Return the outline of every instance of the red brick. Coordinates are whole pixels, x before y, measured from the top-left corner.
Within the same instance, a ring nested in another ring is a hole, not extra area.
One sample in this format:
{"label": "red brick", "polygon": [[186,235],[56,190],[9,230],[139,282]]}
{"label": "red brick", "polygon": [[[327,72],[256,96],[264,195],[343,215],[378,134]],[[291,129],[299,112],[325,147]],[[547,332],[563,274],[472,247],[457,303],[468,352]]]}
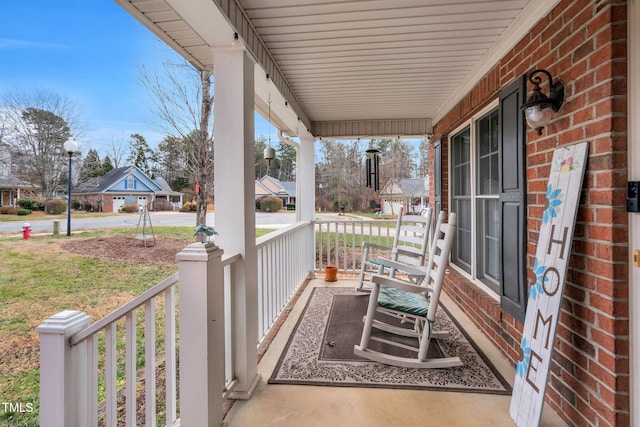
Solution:
{"label": "red brick", "polygon": [[587,26],[587,31],[590,36],[595,34],[599,32],[604,28],[608,27],[611,22],[611,9],[603,10],[592,19]]}
{"label": "red brick", "polygon": [[599,295],[591,293],[589,297],[590,302],[592,307],[598,310],[602,311],[606,313],[613,313],[614,304],[611,299],[602,297]]}
{"label": "red brick", "polygon": [[580,111],[576,112],[572,115],[572,125],[576,126],[582,123],[587,122],[593,119],[594,117],[594,112],[593,107],[588,107]]}

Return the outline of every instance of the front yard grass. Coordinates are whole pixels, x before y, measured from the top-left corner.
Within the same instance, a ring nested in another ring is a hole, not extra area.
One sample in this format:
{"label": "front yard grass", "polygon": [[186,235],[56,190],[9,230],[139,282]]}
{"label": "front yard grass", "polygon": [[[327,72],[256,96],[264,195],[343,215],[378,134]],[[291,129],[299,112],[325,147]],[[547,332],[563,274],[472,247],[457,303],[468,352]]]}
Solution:
{"label": "front yard grass", "polygon": [[[39,338],[34,329],[50,316],[63,310],[79,310],[88,314],[96,321],[177,271],[177,265],[173,263],[151,261],[143,263],[133,263],[69,253],[61,247],[64,242],[92,237],[133,236],[136,229],[114,229],[75,234],[71,237],[61,236],[39,236],[26,241],[16,238],[0,239],[0,427],[25,427],[38,425],[39,399]],[[157,238],[193,241],[193,227],[155,227],[154,231]],[[6,411],[4,403],[22,404],[22,409],[32,407],[33,411],[17,412]],[[259,229],[256,235],[262,235],[274,230]],[[124,252],[130,247],[123,247]]]}

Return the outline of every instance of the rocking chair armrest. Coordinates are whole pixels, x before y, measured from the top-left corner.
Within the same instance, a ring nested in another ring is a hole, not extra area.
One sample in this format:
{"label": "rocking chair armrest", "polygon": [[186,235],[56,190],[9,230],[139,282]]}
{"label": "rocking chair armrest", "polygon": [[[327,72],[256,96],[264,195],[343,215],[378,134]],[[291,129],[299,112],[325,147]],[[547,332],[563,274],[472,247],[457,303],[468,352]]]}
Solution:
{"label": "rocking chair armrest", "polygon": [[391,247],[381,245],[373,243],[367,242],[362,242],[362,247],[365,248],[372,248],[380,250],[389,251],[393,250],[392,249]]}
{"label": "rocking chair armrest", "polygon": [[414,266],[400,262],[395,261],[382,257],[377,257],[375,261],[386,267],[393,268],[402,272],[415,276],[419,276],[423,277],[427,275],[427,271],[425,267]]}
{"label": "rocking chair armrest", "polygon": [[423,293],[431,291],[423,286],[416,285],[406,281],[381,275],[373,274],[371,280],[374,286],[382,285],[383,286],[388,286],[404,291],[414,293]]}

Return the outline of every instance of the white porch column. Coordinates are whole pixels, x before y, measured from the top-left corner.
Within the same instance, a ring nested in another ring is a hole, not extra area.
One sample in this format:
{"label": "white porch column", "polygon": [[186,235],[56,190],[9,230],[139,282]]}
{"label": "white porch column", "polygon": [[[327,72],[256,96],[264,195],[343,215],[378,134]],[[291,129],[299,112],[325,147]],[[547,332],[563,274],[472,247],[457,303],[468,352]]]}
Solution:
{"label": "white porch column", "polygon": [[223,251],[214,244],[193,243],[184,248],[177,256],[179,272],[180,360],[180,425],[184,427],[198,426],[217,427],[223,425],[223,401],[222,397],[225,385],[224,279],[221,258]]}
{"label": "white porch column", "polygon": [[259,380],[257,371],[258,317],[258,293],[257,260],[255,229],[255,183],[254,92],[254,64],[242,48],[227,48],[214,51],[214,87],[215,93],[214,114],[215,158],[214,162],[215,194],[215,224],[219,235],[215,241],[228,253],[241,253],[241,258],[238,262],[233,288],[232,312],[235,374],[238,383],[231,394],[233,398],[250,398]]}
{"label": "white porch column", "polygon": [[39,417],[40,425],[44,427],[71,427],[84,425],[86,420],[87,397],[86,382],[86,341],[72,347],[69,342],[69,338],[89,326],[91,322],[91,317],[82,312],[66,310],[46,319],[36,330],[40,337],[40,410]]}
{"label": "white porch column", "polygon": [[297,221],[313,220],[315,212],[315,137],[304,129],[299,133],[300,147],[297,151],[297,156],[296,163],[297,167],[296,180],[296,209]]}

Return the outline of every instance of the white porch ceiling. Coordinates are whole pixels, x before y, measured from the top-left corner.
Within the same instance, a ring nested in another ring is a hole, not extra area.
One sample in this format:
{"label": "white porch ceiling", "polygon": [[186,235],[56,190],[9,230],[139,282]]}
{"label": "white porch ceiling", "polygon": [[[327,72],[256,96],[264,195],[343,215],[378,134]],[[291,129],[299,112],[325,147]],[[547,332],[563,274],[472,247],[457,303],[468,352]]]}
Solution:
{"label": "white porch ceiling", "polygon": [[[292,136],[297,133],[295,121],[299,118],[316,136],[334,137],[379,136],[418,136],[430,133],[432,124],[442,117],[509,50],[556,4],[557,0],[393,0],[115,0],[196,67],[213,68],[213,47],[230,45],[234,31],[238,34],[260,67],[256,77],[256,109],[264,114],[268,89],[259,85],[274,85],[280,92],[282,102],[272,104],[272,116],[276,117],[276,124]],[[272,81],[268,83],[264,77],[267,72]]]}

